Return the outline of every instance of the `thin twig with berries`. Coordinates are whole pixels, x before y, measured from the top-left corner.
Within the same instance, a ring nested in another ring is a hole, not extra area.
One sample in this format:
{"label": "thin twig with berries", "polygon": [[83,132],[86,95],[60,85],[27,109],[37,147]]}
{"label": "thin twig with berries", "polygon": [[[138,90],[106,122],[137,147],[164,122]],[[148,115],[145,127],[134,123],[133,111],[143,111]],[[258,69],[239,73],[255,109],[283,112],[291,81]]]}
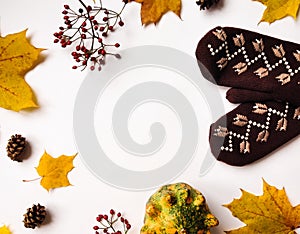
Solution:
{"label": "thin twig with berries", "polygon": [[119,26],[124,26],[124,22],[121,17],[123,11],[129,0],[123,0],[123,6],[119,12],[105,8],[102,3],[102,0],[99,0],[99,5],[94,7],[85,4],[82,0],[78,0],[82,6],[78,11],[71,9],[69,5],[64,5],[64,10],[62,11],[64,22],[64,26],[59,26],[59,31],[54,33],[55,38],[54,43],[60,43],[63,48],[75,44],[75,50],[71,53],[77,64],[72,67],[73,69],[82,68],[83,71],[88,65],[92,71],[97,65],[99,70],[101,70],[101,65],[105,64],[105,57],[108,55],[113,55],[117,57],[119,56],[109,51],[109,47],[120,47],[120,43],[110,44],[105,44],[104,39]]}
{"label": "thin twig with berries", "polygon": [[[93,227],[94,231],[95,229],[95,234],[105,233],[108,234],[127,234],[130,229],[131,229],[131,225],[129,224],[128,220],[123,217],[122,216],[120,212],[116,213],[112,208],[110,211],[110,218],[108,215],[104,214],[99,214],[96,218],[96,220],[99,224]],[[123,231],[118,230],[118,226],[119,227],[122,226]]]}

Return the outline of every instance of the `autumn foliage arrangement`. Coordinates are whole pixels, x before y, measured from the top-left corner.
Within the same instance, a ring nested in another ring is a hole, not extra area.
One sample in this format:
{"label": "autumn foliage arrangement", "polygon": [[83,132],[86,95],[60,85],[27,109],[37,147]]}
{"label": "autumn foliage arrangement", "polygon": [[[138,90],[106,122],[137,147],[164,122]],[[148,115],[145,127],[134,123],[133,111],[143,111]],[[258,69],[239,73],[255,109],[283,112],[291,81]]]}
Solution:
{"label": "autumn foliage arrangement", "polygon": [[[59,44],[63,48],[72,47],[71,55],[75,62],[73,69],[80,69],[101,70],[107,56],[120,57],[114,50],[120,46],[119,40],[111,44],[107,39],[116,31],[125,25],[122,14],[129,1],[141,4],[141,23],[146,26],[150,24],[157,24],[166,13],[170,11],[181,17],[182,0],[120,0],[120,8],[116,11],[105,7],[100,0],[92,6],[87,4],[82,0],[78,0],[82,6],[77,10],[68,5],[64,5],[62,11],[63,25],[59,26],[59,31],[54,33],[54,43]],[[284,189],[279,190],[263,181],[263,195],[257,196],[243,190],[241,197],[224,206],[230,210],[234,216],[246,224],[242,227],[225,233],[273,233],[288,234],[295,233],[295,229],[300,228],[300,205],[292,206]],[[26,30],[3,37],[0,35],[0,81],[1,85],[0,107],[15,111],[38,107],[34,93],[25,80],[25,74],[38,64],[40,55],[43,49],[34,47],[26,37]],[[194,216],[184,213],[187,210],[199,214],[197,218],[204,222],[204,229],[201,227],[205,233],[210,233],[208,229],[218,224],[217,219],[210,214],[203,196],[195,191],[187,189],[188,185],[181,186],[180,193],[172,187],[168,187],[168,193],[164,194],[160,193],[149,202],[147,212],[151,213],[146,221],[155,227],[178,228],[178,222],[186,223],[186,219],[193,224],[197,223]],[[46,152],[40,158],[39,164],[36,168],[41,186],[48,191],[57,188],[66,187],[71,185],[67,174],[74,168],[73,161],[77,154],[69,156],[63,155],[56,159]],[[96,218],[97,223],[92,229],[95,234],[105,233],[118,234],[127,234],[132,229],[130,223],[121,213],[111,209],[109,214],[99,214]],[[266,8],[261,21],[272,23],[277,20],[288,16],[297,17],[300,1],[292,0],[283,1],[271,0],[255,0],[264,4]],[[44,206],[38,204],[28,208],[24,216],[24,227],[33,229],[45,223],[47,212]],[[26,139],[20,135],[13,135],[9,141],[6,148],[8,158],[21,163],[26,144]],[[217,4],[220,0],[197,0],[196,3],[201,10],[206,10]],[[12,234],[8,227],[4,225],[0,229],[0,234]],[[161,212],[156,208],[157,203],[168,208]],[[160,219],[159,212],[165,217],[176,216],[176,219]],[[295,118],[299,116],[299,107],[295,113]],[[178,233],[187,233],[182,227]],[[174,193],[170,197],[170,191]],[[165,212],[175,210],[177,212]],[[188,228],[195,228],[193,225]]]}

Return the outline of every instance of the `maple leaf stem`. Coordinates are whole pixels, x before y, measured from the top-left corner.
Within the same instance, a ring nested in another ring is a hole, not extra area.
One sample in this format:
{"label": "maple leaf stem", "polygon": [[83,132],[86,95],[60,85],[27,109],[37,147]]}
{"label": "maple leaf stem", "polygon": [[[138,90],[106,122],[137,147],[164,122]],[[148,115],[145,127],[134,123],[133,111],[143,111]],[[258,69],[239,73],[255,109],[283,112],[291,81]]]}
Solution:
{"label": "maple leaf stem", "polygon": [[28,180],[22,180],[22,182],[31,182],[41,179],[43,177],[39,177],[34,179]]}

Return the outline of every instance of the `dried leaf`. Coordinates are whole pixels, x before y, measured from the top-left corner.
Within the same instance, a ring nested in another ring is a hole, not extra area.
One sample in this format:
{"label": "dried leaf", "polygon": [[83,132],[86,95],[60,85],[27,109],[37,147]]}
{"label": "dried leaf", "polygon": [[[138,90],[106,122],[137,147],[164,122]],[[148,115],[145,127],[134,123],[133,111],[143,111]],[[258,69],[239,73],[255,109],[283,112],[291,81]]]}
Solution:
{"label": "dried leaf", "polygon": [[3,225],[5,226],[0,227],[0,234],[12,234],[7,226]]}
{"label": "dried leaf", "polygon": [[271,49],[273,50],[275,56],[281,58],[285,55],[285,51],[282,45],[282,44],[279,46],[274,46],[276,47]]}
{"label": "dried leaf", "polygon": [[234,71],[238,73],[238,75],[239,75],[244,72],[247,71],[247,64],[242,62],[239,63],[232,68],[236,70]]}
{"label": "dried leaf", "polygon": [[260,79],[264,77],[268,76],[269,72],[268,74],[268,69],[262,67],[260,68],[255,71],[254,70],[254,74],[258,75]]}
{"label": "dried leaf", "polygon": [[300,107],[296,108],[298,109],[295,109],[294,117],[292,118],[300,120]]}
{"label": "dried leaf", "polygon": [[159,22],[163,15],[170,11],[174,12],[178,17],[180,17],[181,11],[181,0],[170,0],[166,1],[156,0],[131,0],[141,4],[141,20],[143,25],[147,25],[153,23],[155,24]]}
{"label": "dried leaf", "polygon": [[281,118],[278,122],[277,124],[276,131],[285,131],[287,130],[287,126],[288,122],[286,118]]}
{"label": "dried leaf", "polygon": [[226,67],[228,62],[227,58],[222,58],[218,61],[217,62],[218,66],[220,69],[221,70]]}
{"label": "dried leaf", "polygon": [[263,41],[261,38],[259,41],[257,38],[255,42],[252,42],[255,50],[258,52],[262,52],[264,50],[264,46]]}
{"label": "dried leaf", "polygon": [[239,47],[241,47],[245,44],[245,40],[243,34],[242,33],[239,35],[235,35],[237,36],[233,38],[234,44]]}
{"label": "dried leaf", "polygon": [[252,108],[254,109],[253,112],[254,113],[262,115],[266,113],[268,110],[268,108],[266,104],[256,103],[255,102],[255,106]]}
{"label": "dried leaf", "polygon": [[263,4],[267,7],[263,14],[262,18],[259,22],[267,22],[272,23],[277,20],[281,19],[288,16],[292,16],[295,20],[296,19],[300,3],[299,0],[253,0],[256,1],[260,2]]}
{"label": "dried leaf", "polygon": [[292,54],[294,55],[294,56],[299,63],[300,61],[300,51],[298,50]]}
{"label": "dried leaf", "polygon": [[235,199],[229,204],[224,206],[228,208],[232,213],[232,215],[246,224],[246,226],[231,231],[225,232],[231,234],[254,234],[258,233],[269,234],[292,234],[297,232],[293,231],[300,225],[300,205],[293,207],[290,202],[285,191],[285,189],[279,190],[275,187],[271,186],[263,180],[263,195],[257,196],[243,190],[241,198]]}
{"label": "dried leaf", "polygon": [[228,134],[228,129],[225,127],[218,126],[217,130],[216,128],[215,131],[214,135],[220,137],[226,137]]}
{"label": "dried leaf", "polygon": [[240,144],[240,153],[247,154],[245,153],[250,153],[250,143],[249,142],[244,140],[244,142],[243,140]]}
{"label": "dried leaf", "polygon": [[268,138],[270,134],[269,131],[265,130],[261,131],[258,135],[258,136],[256,140],[258,142],[267,142]]}
{"label": "dried leaf", "polygon": [[282,84],[280,85],[284,85],[290,82],[291,80],[291,78],[289,74],[283,73],[281,74],[275,78],[279,80],[278,81]]}
{"label": "dried leaf", "polygon": [[239,114],[238,113],[234,119],[234,120],[233,124],[241,127],[245,126],[248,122],[248,121],[247,117]]}
{"label": "dried leaf", "polygon": [[227,36],[224,30],[222,29],[215,29],[217,30],[212,33],[218,38],[218,39],[222,41],[226,41],[227,37]]}
{"label": "dried leaf", "polygon": [[49,191],[51,189],[62,187],[65,187],[71,185],[68,179],[67,174],[74,168],[73,163],[73,161],[77,154],[70,156],[61,155],[60,157],[56,158],[54,158],[45,151],[41,158],[38,166],[36,169],[38,173],[42,178],[40,183],[45,189]]}
{"label": "dried leaf", "polygon": [[0,102],[0,106],[10,110],[19,111],[26,108],[37,107],[37,105],[35,101],[35,97],[29,85],[25,82],[24,78],[24,74],[34,67],[36,64],[40,53],[43,49],[36,48],[29,43],[26,37],[26,30],[17,33],[8,35],[5,37],[0,37]]}

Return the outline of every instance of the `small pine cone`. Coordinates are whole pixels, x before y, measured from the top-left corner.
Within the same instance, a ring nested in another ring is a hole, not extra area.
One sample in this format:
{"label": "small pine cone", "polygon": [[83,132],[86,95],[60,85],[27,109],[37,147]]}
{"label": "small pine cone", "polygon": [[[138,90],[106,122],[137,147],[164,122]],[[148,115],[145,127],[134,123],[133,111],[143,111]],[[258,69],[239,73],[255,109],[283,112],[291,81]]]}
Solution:
{"label": "small pine cone", "polygon": [[26,214],[22,215],[24,216],[24,220],[23,220],[25,228],[30,228],[34,229],[42,224],[46,217],[47,213],[44,206],[43,206],[39,204],[37,205],[33,205],[32,208],[28,208]]}
{"label": "small pine cone", "polygon": [[8,157],[12,158],[11,159],[11,160],[20,162],[22,161],[21,156],[23,155],[21,155],[25,148],[26,144],[26,139],[20,135],[18,134],[14,134],[16,135],[12,135],[8,142],[7,146],[6,148]]}
{"label": "small pine cone", "polygon": [[200,10],[203,10],[208,9],[215,4],[219,2],[219,0],[199,0],[197,1],[196,2],[196,3],[199,7],[200,5]]}

